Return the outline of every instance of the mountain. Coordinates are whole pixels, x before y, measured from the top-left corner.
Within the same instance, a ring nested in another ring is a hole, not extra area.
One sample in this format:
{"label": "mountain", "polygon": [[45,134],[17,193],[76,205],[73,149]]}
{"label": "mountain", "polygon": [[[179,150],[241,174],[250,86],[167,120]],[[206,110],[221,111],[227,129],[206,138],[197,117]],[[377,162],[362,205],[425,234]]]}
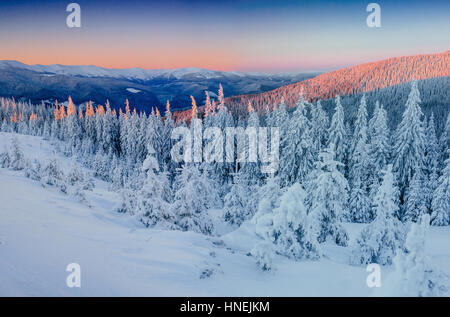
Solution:
{"label": "mountain", "polygon": [[[378,91],[403,84],[415,80],[425,80],[450,76],[450,50],[443,53],[424,55],[397,57],[375,62],[362,64],[322,74],[302,81],[277,88],[263,93],[238,95],[226,98],[226,106],[236,115],[246,115],[248,102],[262,114],[268,105],[271,110],[275,104],[279,104],[283,97],[288,107],[293,107],[297,103],[300,92],[310,101],[321,99],[325,100],[333,98],[337,95],[346,96],[356,95],[363,92]],[[188,111],[176,113],[178,118],[186,118],[190,115]],[[444,81],[441,88],[448,91],[448,81]]]}
{"label": "mountain", "polygon": [[81,103],[91,100],[99,104],[104,104],[108,98],[113,107],[122,107],[126,99],[139,110],[149,110],[156,105],[162,109],[168,99],[174,109],[181,109],[189,107],[191,94],[202,104],[207,90],[214,97],[220,82],[229,95],[264,92],[284,85],[312,77],[316,74],[293,73],[271,74],[217,71],[198,68],[162,69],[146,70],[138,68],[124,69],[110,69],[94,66],[40,65],[29,65],[14,61],[0,61],[0,96],[30,100],[35,103],[45,99],[52,103],[55,99],[66,100],[71,95],[75,103]]}
{"label": "mountain", "polygon": [[273,105],[275,103],[279,103],[282,97],[284,98],[288,107],[296,104],[300,92],[303,91],[304,96],[309,100],[326,99],[333,98],[337,95],[343,96],[381,89],[388,87],[397,85],[414,80],[420,80],[439,77],[445,77],[450,76],[450,50],[443,53],[424,55],[397,57],[375,62],[362,64],[318,75],[318,76],[296,83],[278,88],[264,93],[231,97],[227,101],[231,107],[234,103],[247,105],[249,101],[258,109],[262,111],[265,104]]}

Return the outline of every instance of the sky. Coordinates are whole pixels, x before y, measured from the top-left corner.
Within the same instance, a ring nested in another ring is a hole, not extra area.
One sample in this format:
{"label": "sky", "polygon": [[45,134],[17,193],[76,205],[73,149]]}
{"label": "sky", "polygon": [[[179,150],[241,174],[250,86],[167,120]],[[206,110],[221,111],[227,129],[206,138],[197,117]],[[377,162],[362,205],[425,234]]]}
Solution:
{"label": "sky", "polygon": [[376,1],[381,7],[381,28],[369,28],[366,23],[367,16],[366,7],[371,1],[238,0],[202,0],[126,1],[74,0],[81,6],[81,28],[69,28],[66,24],[66,7],[72,1],[40,0],[0,0],[0,59],[16,60],[29,64],[93,65],[110,68],[128,68],[139,67],[144,69],[194,67],[231,71],[284,72],[333,70],[365,62],[369,62],[397,56],[442,52],[450,49],[450,1],[418,1],[414,0]]}

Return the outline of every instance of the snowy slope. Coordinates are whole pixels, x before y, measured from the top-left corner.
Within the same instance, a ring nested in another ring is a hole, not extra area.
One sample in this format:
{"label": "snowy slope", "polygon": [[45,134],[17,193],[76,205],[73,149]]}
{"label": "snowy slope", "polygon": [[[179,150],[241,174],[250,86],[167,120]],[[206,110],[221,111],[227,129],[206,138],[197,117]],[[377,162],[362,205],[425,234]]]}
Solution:
{"label": "snowy slope", "polygon": [[[366,286],[366,268],[346,265],[349,248],[326,246],[326,258],[315,262],[296,262],[280,257],[275,259],[276,271],[268,273],[258,269],[253,258],[246,255],[258,239],[253,233],[252,224],[246,223],[239,229],[216,239],[189,232],[163,231],[144,228],[130,216],[114,212],[118,195],[108,191],[105,183],[96,180],[96,188],[87,195],[91,208],[51,187],[43,188],[39,183],[23,177],[23,171],[16,172],[0,168],[0,296],[91,296],[129,296],[133,295],[150,296],[368,296],[374,292]],[[63,167],[68,167],[71,161],[56,154],[51,144],[38,137],[0,133],[0,150],[9,145],[12,137],[16,135],[28,159],[46,160],[57,156]],[[428,252],[436,265],[450,275],[450,228],[431,228],[428,244]],[[69,263],[79,263],[81,267],[81,288],[67,288],[65,281],[69,273],[64,270]],[[353,224],[347,227],[352,237],[361,229],[360,225]],[[382,280],[392,269],[387,268],[382,270]]]}

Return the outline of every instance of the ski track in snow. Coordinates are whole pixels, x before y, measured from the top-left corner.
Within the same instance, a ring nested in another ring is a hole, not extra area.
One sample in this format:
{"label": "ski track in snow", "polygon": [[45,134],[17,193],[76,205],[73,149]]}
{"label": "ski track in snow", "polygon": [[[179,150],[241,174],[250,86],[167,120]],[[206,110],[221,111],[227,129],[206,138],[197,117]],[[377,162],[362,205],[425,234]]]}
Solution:
{"label": "ski track in snow", "polygon": [[[276,271],[264,272],[258,269],[254,259],[247,255],[259,239],[253,233],[251,223],[245,223],[238,229],[219,237],[209,237],[190,232],[166,231],[145,228],[129,215],[116,213],[114,209],[119,200],[117,193],[108,191],[106,183],[95,179],[95,191],[86,193],[91,208],[52,187],[42,187],[39,182],[25,178],[22,171],[17,172],[0,168],[0,296],[7,296],[343,296],[369,296],[374,291],[366,286],[367,273],[364,267],[351,266],[347,264],[351,249],[328,245],[324,247],[326,256],[320,260],[296,262],[282,257],[275,257]],[[56,153],[50,143],[38,137],[0,133],[0,151],[9,146],[13,136],[17,137],[27,160],[39,159],[43,163],[56,156],[66,172],[72,161]],[[450,232],[448,228],[431,228],[427,245],[427,252],[439,268],[450,276]],[[81,267],[81,288],[70,288],[66,286],[66,268],[69,263],[79,263]],[[354,237],[363,226],[356,224],[345,224],[350,235]],[[392,269],[388,267],[382,269],[382,282]]]}

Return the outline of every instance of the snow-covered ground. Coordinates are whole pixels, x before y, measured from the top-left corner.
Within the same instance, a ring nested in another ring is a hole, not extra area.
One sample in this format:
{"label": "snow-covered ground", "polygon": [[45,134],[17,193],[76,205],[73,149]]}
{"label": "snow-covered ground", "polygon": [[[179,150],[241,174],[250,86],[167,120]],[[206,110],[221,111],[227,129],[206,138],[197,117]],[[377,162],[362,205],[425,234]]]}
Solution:
{"label": "snow-covered ground", "polygon": [[[209,237],[190,232],[164,231],[145,228],[128,215],[116,213],[115,208],[119,200],[117,193],[109,191],[106,183],[96,180],[94,191],[87,194],[88,204],[79,203],[77,199],[52,187],[42,187],[40,183],[24,177],[23,171],[13,171],[0,168],[0,296],[7,296],[198,296],[370,296],[374,290],[366,286],[367,273],[365,268],[347,265],[350,249],[330,245],[325,247],[325,257],[318,261],[297,262],[281,257],[275,258],[276,271],[263,273],[257,266],[254,259],[247,255],[258,239],[253,233],[252,224],[246,223],[237,230],[219,237]],[[37,137],[0,133],[0,152],[9,145],[13,136],[17,137],[27,159],[48,160],[56,156],[64,168],[70,168],[70,159],[60,156],[47,141]],[[428,236],[427,253],[439,269],[450,275],[450,228],[438,228],[432,227]],[[78,263],[81,267],[81,288],[69,288],[66,284],[68,263]],[[353,238],[363,226],[355,224],[345,226]],[[389,274],[392,268],[382,268],[382,282]]]}

